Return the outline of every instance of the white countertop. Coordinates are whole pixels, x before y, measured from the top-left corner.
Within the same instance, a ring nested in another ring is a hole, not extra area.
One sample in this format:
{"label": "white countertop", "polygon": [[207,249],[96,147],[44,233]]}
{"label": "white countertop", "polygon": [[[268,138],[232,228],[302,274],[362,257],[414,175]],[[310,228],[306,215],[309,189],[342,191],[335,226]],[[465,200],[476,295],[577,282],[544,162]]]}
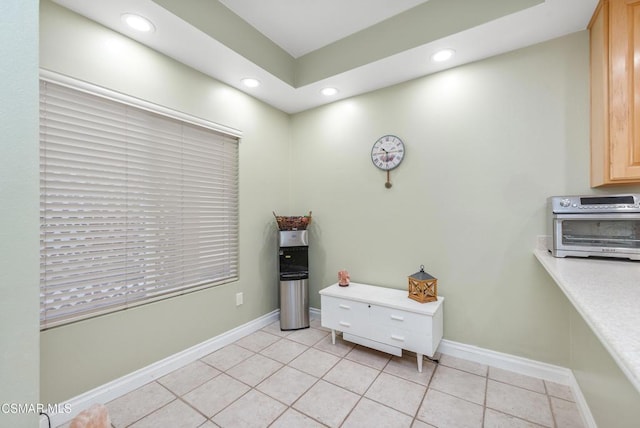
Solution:
{"label": "white countertop", "polygon": [[579,258],[554,258],[546,249],[535,249],[534,254],[587,323],[634,386],[640,393],[640,262]]}

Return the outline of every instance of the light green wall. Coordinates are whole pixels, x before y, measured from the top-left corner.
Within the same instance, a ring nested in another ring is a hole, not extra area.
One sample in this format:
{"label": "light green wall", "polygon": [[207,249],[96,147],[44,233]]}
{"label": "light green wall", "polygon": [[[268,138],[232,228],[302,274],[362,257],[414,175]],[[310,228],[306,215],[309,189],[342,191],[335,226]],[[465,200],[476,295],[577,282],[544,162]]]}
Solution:
{"label": "light green wall", "polygon": [[572,335],[571,346],[571,367],[594,416],[599,427],[604,428],[610,427],[621,428],[636,428],[640,419],[640,393],[634,388],[590,329],[579,314],[571,307],[570,318]]}
{"label": "light green wall", "polygon": [[[38,134],[38,1],[9,0],[0,2],[0,53],[2,64],[0,68],[0,166],[0,284],[0,404],[22,403],[35,404],[39,399],[39,334],[38,330],[39,262],[39,227],[38,204],[39,199]],[[24,414],[0,413],[0,426],[23,427],[37,426],[37,414]]]}
{"label": "light green wall", "polygon": [[[41,383],[42,399],[55,402],[67,399],[273,311],[277,308],[275,223],[271,211],[288,212],[289,202],[287,166],[289,162],[289,116],[229,87],[211,79],[166,57],[48,1],[41,2],[41,40],[40,61],[43,68],[102,86],[241,130],[244,134],[240,146],[240,280],[234,283],[45,331],[41,334]],[[235,306],[235,292],[244,292],[244,305]]]}
{"label": "light green wall", "polygon": [[[352,280],[406,289],[406,277],[424,264],[427,271],[437,277],[439,294],[446,296],[444,330],[446,339],[572,368],[598,421],[610,421],[612,410],[620,419],[613,424],[602,423],[600,427],[632,425],[640,418],[637,394],[601,346],[592,354],[599,341],[575,316],[575,310],[532,255],[537,236],[546,234],[546,197],[555,194],[589,193],[589,147],[588,32],[582,32],[298,114],[292,118],[293,154],[293,211],[314,210],[311,244],[311,306],[319,306],[318,290],[337,281],[337,270],[348,269]],[[406,158],[399,168],[391,172],[392,189],[384,189],[385,173],[373,167],[369,150],[379,135],[398,134],[406,143]]]}
{"label": "light green wall", "polygon": [[[585,32],[440,73],[298,114],[292,120],[294,172],[294,210],[314,210],[313,306],[319,305],[317,290],[336,281],[336,272],[343,267],[350,271],[352,280],[405,288],[408,275],[424,264],[427,271],[438,278],[439,293],[445,296],[445,338],[565,366],[569,363],[567,306],[560,291],[538,265],[532,253],[537,235],[545,234],[546,196],[569,191],[565,168],[567,147],[588,146],[588,53]],[[405,142],[406,158],[399,168],[391,172],[392,189],[384,188],[385,173],[376,169],[369,158],[373,141],[385,134],[398,134]],[[588,163],[580,166],[582,178],[571,191],[588,192]]]}

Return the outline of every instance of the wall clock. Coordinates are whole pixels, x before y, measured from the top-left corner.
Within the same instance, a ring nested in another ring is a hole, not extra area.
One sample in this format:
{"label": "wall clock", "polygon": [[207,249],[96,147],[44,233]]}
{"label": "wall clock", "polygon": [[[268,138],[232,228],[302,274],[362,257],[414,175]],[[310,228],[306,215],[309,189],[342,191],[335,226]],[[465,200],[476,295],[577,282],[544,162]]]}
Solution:
{"label": "wall clock", "polygon": [[390,180],[390,170],[391,170],[399,166],[403,159],[405,154],[404,142],[398,137],[394,135],[384,135],[377,140],[372,147],[371,156],[371,160],[376,167],[387,172],[387,180],[385,184],[386,189],[392,187]]}

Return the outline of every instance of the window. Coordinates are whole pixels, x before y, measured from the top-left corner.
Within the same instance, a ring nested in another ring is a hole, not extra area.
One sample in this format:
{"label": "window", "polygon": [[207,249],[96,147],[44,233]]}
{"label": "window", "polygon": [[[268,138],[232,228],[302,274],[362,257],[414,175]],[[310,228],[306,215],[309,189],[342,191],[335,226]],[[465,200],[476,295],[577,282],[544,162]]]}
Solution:
{"label": "window", "polygon": [[41,329],[236,280],[238,276],[238,142],[239,132],[138,100],[55,76],[55,80],[44,75],[40,85],[41,269]]}

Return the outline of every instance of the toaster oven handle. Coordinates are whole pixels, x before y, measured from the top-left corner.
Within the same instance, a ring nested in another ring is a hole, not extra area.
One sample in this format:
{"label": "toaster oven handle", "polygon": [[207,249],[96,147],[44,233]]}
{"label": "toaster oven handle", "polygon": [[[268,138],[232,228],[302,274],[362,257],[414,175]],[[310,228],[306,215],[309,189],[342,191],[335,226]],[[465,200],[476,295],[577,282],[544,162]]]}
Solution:
{"label": "toaster oven handle", "polygon": [[600,213],[570,213],[572,214],[564,213],[560,214],[555,212],[553,215],[553,220],[590,220],[594,221],[603,220],[640,220],[640,213],[612,213],[602,212]]}

